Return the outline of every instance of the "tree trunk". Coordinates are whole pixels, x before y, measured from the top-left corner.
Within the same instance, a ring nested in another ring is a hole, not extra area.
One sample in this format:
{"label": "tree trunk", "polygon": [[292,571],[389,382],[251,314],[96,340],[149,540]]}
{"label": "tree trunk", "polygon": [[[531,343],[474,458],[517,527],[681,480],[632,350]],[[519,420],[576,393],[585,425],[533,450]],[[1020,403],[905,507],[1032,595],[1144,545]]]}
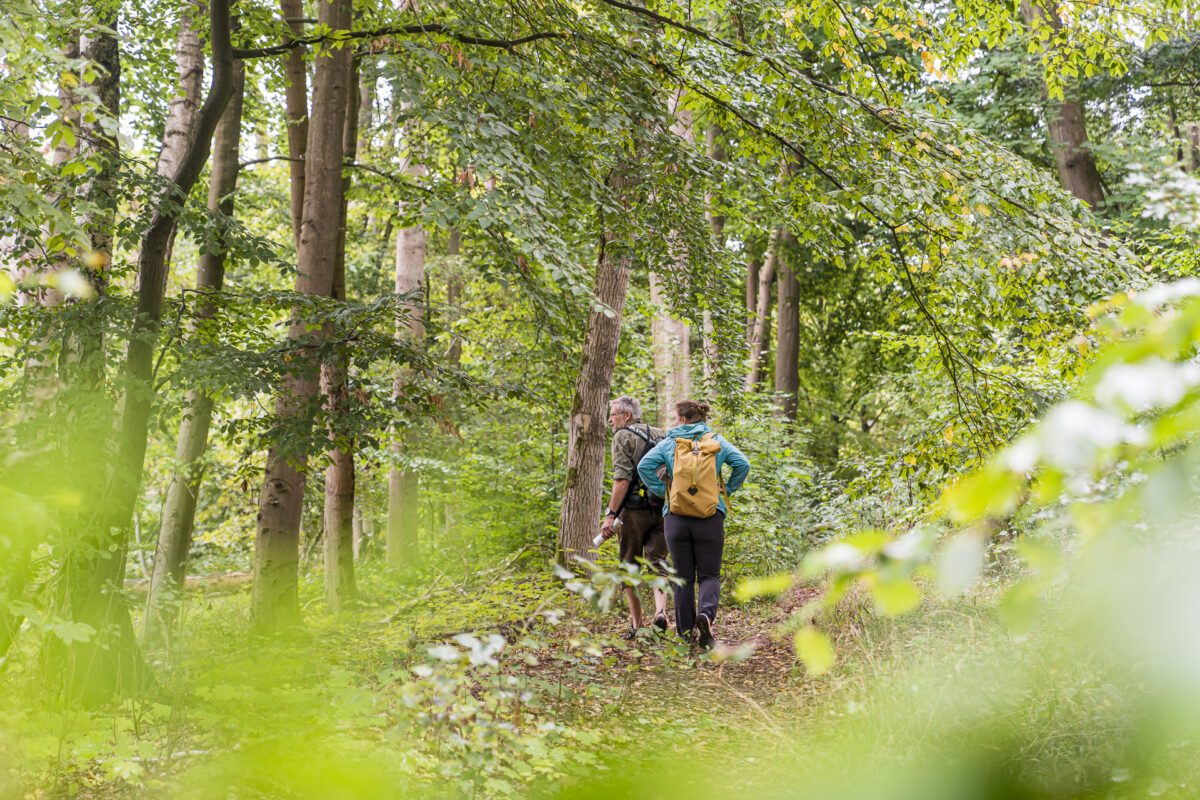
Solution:
{"label": "tree trunk", "polygon": [[[298,273],[295,284],[296,293],[329,297],[333,287],[343,188],[342,181],[343,138],[351,72],[352,48],[342,47],[317,60],[314,78],[313,114],[309,124],[304,181],[303,211],[298,244]],[[306,476],[306,458],[294,452],[289,442],[278,442],[269,449],[263,488],[260,496],[257,523],[251,615],[255,630],[268,631],[300,622],[297,592],[300,526]],[[299,359],[275,403],[281,429],[294,429],[301,437],[311,433],[310,407],[317,393],[320,370],[313,357]],[[350,3],[320,1],[318,21],[333,31],[349,30],[351,21]],[[295,321],[287,332],[291,342],[319,340],[325,336],[323,328],[306,334],[304,321]]]}
{"label": "tree trunk", "polygon": [[[90,624],[98,633],[77,652],[73,662],[84,671],[77,675],[77,690],[93,699],[142,684],[147,677],[134,637],[128,608],[121,590],[131,521],[140,487],[152,404],[152,378],[154,351],[161,318],[166,267],[166,250],[185,199],[207,162],[210,139],[232,91],[229,0],[210,0],[211,43],[214,71],[210,90],[198,116],[195,137],[179,162],[170,189],[156,197],[151,207],[153,213],[139,250],[136,317],[130,332],[123,377],[124,395],[118,448],[105,500],[99,508],[96,523],[87,533],[81,547],[67,559],[66,573],[74,620]],[[116,38],[105,34],[96,46],[117,58]],[[115,28],[115,18],[104,27]]]}
{"label": "tree trunk", "polygon": [[[161,524],[148,594],[144,628],[146,640],[153,645],[168,642],[181,598],[203,470],[202,464],[213,411],[213,399],[202,391],[189,390],[180,425],[174,467],[162,507]],[[238,174],[244,86],[244,67],[240,60],[234,62],[232,95],[214,135],[212,147],[213,154],[207,205],[210,211],[230,218],[234,212],[234,196]],[[216,335],[209,328],[217,307],[215,296],[222,290],[228,242],[211,242],[199,260],[196,283],[198,296],[193,331],[200,335]]]}
{"label": "tree trunk", "polygon": [[745,384],[746,391],[756,391],[761,378],[762,366],[769,348],[769,340],[771,288],[774,281],[778,257],[777,246],[781,229],[770,231],[763,264],[758,273],[758,283],[756,293],[756,309],[749,340],[749,364]]}
{"label": "tree trunk", "polygon": [[1191,123],[1189,127],[1190,131],[1189,163],[1187,171],[1195,173],[1200,168],[1200,124],[1196,123]]}
{"label": "tree trunk", "polygon": [[[702,343],[704,355],[703,364],[704,389],[706,394],[715,390],[714,377],[715,367],[720,357],[711,309],[703,309],[702,314]],[[706,215],[717,248],[723,250],[725,246],[724,228],[726,216],[716,212],[714,208],[723,201],[711,191],[706,191]],[[726,156],[724,149],[720,144],[720,138],[723,132],[720,126],[712,125],[706,129],[706,147],[708,156],[715,160],[724,160]]]}
{"label": "tree trunk", "polygon": [[367,556],[370,551],[373,534],[373,523],[370,517],[363,513],[361,505],[355,504],[353,511],[352,523],[353,535],[353,556],[356,562]]}
{"label": "tree trunk", "polygon": [[[289,163],[290,193],[294,240],[298,247],[304,209],[305,181],[305,152],[307,145],[309,121],[307,91],[307,76],[304,57],[304,48],[296,47],[289,50],[284,57],[284,68],[286,77],[285,92],[285,119],[287,134]],[[302,37],[303,0],[280,0],[282,15],[295,38]]]}
{"label": "tree trunk", "polygon": [[[393,465],[389,471],[388,512],[386,547],[387,566],[398,571],[415,560],[418,553],[419,491],[417,472]],[[396,336],[418,343],[425,337],[424,307],[426,232],[421,226],[401,228],[397,236],[395,290],[397,295],[414,294],[401,307],[408,314],[398,319]],[[393,452],[399,458],[414,442],[414,430],[410,426],[394,431]],[[419,181],[426,173],[425,167],[416,161],[416,144],[410,141],[409,174]],[[407,375],[403,370],[395,379],[395,397],[400,398],[406,387]]]}
{"label": "tree trunk", "polygon": [[[1054,157],[1061,183],[1066,190],[1095,209],[1103,204],[1103,184],[1089,145],[1083,104],[1072,95],[1071,87],[1063,86],[1064,99],[1051,101],[1048,87],[1043,81],[1043,98],[1046,105],[1047,129],[1050,148]],[[1062,29],[1062,20],[1045,5],[1046,0],[1022,0],[1020,9],[1024,20],[1031,29],[1036,20],[1048,25],[1056,32]]]}
{"label": "tree trunk", "polygon": [[181,6],[176,48],[176,63],[179,93],[170,98],[164,128],[163,142],[157,158],[156,171],[161,177],[172,178],[192,140],[192,133],[200,104],[204,67],[204,57],[197,23],[191,4]]}
{"label": "tree trunk", "polygon": [[797,413],[797,397],[799,385],[798,359],[799,353],[799,284],[789,260],[796,255],[789,254],[780,258],[777,288],[777,329],[775,363],[775,388],[778,398],[780,414],[794,421]]}
{"label": "tree trunk", "polygon": [[748,345],[751,343],[757,308],[759,274],[762,264],[761,258],[749,258],[747,261],[745,283],[746,310],[745,337]]}
{"label": "tree trunk", "polygon": [[356,107],[358,111],[357,130],[355,149],[355,159],[360,158],[370,152],[371,130],[374,120],[375,85],[377,77],[374,64],[370,64],[365,76],[360,73],[358,79],[358,94]]}
{"label": "tree trunk", "polygon": [[[322,390],[330,414],[330,464],[326,467],[324,514],[324,565],[325,597],[331,613],[340,614],[357,596],[354,565],[353,515],[355,500],[354,440],[337,431],[338,418],[345,412],[348,395],[348,359],[344,348],[339,348],[334,354],[335,361],[322,366]],[[346,297],[345,253],[347,229],[347,198],[352,178],[347,170],[343,178],[339,233],[337,245],[335,274],[332,294],[333,300],[344,301]],[[359,109],[358,72],[353,63],[343,136],[344,160],[353,162],[357,157]]]}
{"label": "tree trunk", "polygon": [[[453,314],[455,324],[461,317],[462,287],[462,280],[459,273],[460,267],[458,256],[460,255],[460,233],[456,227],[451,227],[448,231],[447,255],[449,256],[451,273],[447,285],[447,305],[449,313]],[[458,336],[454,335],[447,353],[447,359],[451,367],[458,367],[461,361],[462,343]]]}
{"label": "tree trunk", "polygon": [[657,423],[661,426],[668,426],[673,419],[673,403],[691,397],[690,362],[690,344],[687,322],[665,314],[671,303],[661,288],[663,279],[658,273],[650,273],[651,304],[656,313],[651,323],[653,364],[656,392]]}
{"label": "tree trunk", "polygon": [[[568,564],[573,556],[584,556],[593,548],[591,541],[599,529],[605,464],[606,416],[621,328],[621,323],[629,276],[630,258],[625,244],[605,220],[602,234],[594,290],[596,298],[611,314],[594,309],[589,314],[569,424],[567,468],[560,515],[559,536],[559,558]],[[610,188],[620,196],[625,193],[628,182],[623,174],[616,172],[608,180]]]}
{"label": "tree trunk", "polygon": [[[674,418],[671,409],[673,403],[691,396],[691,360],[689,327],[686,321],[671,314],[670,309],[673,304],[664,290],[664,280],[676,283],[689,280],[687,269],[688,253],[682,246],[674,246],[670,248],[674,262],[663,271],[650,274],[651,303],[656,313],[651,323],[653,365],[656,394],[657,423],[663,427]],[[681,104],[685,93],[680,89],[673,98],[674,121],[671,131],[689,145],[695,143],[692,112]],[[702,366],[706,388],[711,374],[711,365],[705,361]],[[708,337],[703,339],[707,354]]]}

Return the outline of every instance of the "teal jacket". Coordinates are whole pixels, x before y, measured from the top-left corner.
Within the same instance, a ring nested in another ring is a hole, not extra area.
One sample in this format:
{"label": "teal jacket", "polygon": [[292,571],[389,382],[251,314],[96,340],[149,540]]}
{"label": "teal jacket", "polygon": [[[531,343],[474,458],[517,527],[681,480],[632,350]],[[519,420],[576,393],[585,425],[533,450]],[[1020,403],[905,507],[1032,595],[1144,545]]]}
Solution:
{"label": "teal jacket", "polygon": [[[668,475],[672,475],[676,438],[697,439],[711,430],[705,422],[697,422],[676,427],[667,431],[666,437],[647,453],[638,464],[638,472],[645,486],[654,494],[660,497],[667,497],[667,486],[657,473],[658,469],[665,466]],[[742,486],[750,470],[749,461],[740,450],[719,434],[714,437],[722,447],[716,455],[717,474],[721,475],[723,465],[728,464],[731,469],[731,475],[725,483],[726,493],[731,495]],[[723,516],[727,513],[724,498],[718,497],[718,509]],[[664,515],[670,511],[664,503]]]}

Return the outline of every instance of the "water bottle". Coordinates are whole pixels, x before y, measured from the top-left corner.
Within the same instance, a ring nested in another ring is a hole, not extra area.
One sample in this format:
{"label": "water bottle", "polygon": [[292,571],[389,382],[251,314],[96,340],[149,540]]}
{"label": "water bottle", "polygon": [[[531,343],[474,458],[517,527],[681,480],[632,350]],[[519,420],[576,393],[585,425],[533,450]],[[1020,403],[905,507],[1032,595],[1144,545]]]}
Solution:
{"label": "water bottle", "polygon": [[[593,540],[593,545],[597,547],[601,546],[604,541],[603,533],[596,536]],[[613,527],[614,532],[617,532],[623,523],[621,519],[618,518],[614,520]]]}

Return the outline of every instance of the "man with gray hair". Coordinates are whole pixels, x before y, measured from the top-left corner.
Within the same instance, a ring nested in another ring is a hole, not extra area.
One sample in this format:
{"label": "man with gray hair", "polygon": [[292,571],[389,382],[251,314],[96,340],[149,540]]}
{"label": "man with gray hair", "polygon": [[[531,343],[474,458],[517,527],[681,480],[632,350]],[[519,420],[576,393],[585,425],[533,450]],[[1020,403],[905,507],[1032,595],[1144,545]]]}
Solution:
{"label": "man with gray hair", "polygon": [[[641,405],[635,398],[624,396],[611,401],[609,421],[613,428],[612,455],[614,471],[612,492],[600,533],[605,540],[613,536],[616,518],[621,518],[619,545],[620,561],[637,564],[638,559],[644,559],[656,573],[665,574],[669,555],[663,527],[662,498],[655,498],[643,484],[637,471],[638,461],[664,437],[664,432],[641,421]],[[627,586],[625,590],[632,617],[632,628],[624,635],[631,640],[643,626],[642,607],[636,588]],[[653,619],[653,627],[661,633],[668,629],[667,596],[662,590],[654,589],[655,615]]]}

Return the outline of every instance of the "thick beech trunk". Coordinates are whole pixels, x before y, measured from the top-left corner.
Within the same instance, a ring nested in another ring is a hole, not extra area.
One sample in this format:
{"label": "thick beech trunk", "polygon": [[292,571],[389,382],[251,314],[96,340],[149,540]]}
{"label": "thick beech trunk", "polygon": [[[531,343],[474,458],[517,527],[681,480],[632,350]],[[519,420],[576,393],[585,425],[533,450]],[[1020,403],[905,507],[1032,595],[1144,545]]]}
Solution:
{"label": "thick beech trunk", "polygon": [[799,385],[798,359],[799,353],[799,284],[789,260],[796,257],[793,252],[780,257],[777,282],[777,327],[775,361],[775,390],[777,394],[780,412],[783,416],[795,420],[797,411],[797,396]]}
{"label": "thick beech trunk", "polygon": [[[1063,100],[1050,100],[1048,88],[1043,82],[1043,98],[1045,102],[1047,130],[1050,148],[1054,157],[1061,183],[1067,191],[1094,209],[1103,204],[1103,184],[1090,148],[1083,105],[1073,94],[1071,86],[1064,86]],[[1025,23],[1032,26],[1036,20],[1042,21],[1056,31],[1062,30],[1062,22],[1056,13],[1047,7],[1046,0],[1023,0],[1020,7]]]}
{"label": "thick beech trunk", "polygon": [[[589,314],[570,418],[565,482],[560,513],[559,538],[560,560],[567,564],[575,556],[584,556],[593,549],[592,539],[599,530],[605,462],[606,417],[629,277],[630,257],[625,244],[612,229],[612,222],[606,222],[602,236],[594,287],[595,297],[610,313],[593,309]],[[615,174],[609,178],[609,186],[620,196],[626,192],[627,180],[623,175]]]}
{"label": "thick beech trunk", "polygon": [[[324,523],[324,574],[326,602],[331,612],[339,615],[346,605],[357,598],[354,565],[353,519],[355,496],[354,440],[336,429],[338,418],[346,410],[348,394],[348,364],[344,348],[334,353],[335,361],[322,366],[322,390],[331,420],[329,435],[331,444],[330,461],[325,474]],[[340,302],[346,300],[345,252],[347,228],[347,197],[352,179],[348,171],[343,177],[339,232],[332,297]],[[358,75],[356,67],[352,66],[351,84],[343,134],[344,160],[353,162],[357,156],[359,110]]]}
{"label": "thick beech trunk", "polygon": [[780,230],[772,230],[769,235],[763,264],[758,273],[758,284],[755,292],[756,306],[749,339],[749,362],[745,384],[746,391],[756,391],[761,378],[762,368],[769,349],[769,333],[771,317],[770,305],[772,294],[771,288],[774,281],[778,256],[777,248]]}
{"label": "thick beech trunk", "polygon": [[[328,297],[333,289],[343,189],[342,178],[343,136],[351,73],[352,49],[344,46],[317,60],[314,77],[313,110],[306,147],[303,212],[298,245],[298,273],[294,289],[299,293]],[[297,592],[300,524],[306,476],[306,460],[287,442],[278,442],[268,451],[266,471],[258,508],[251,615],[255,630],[268,631],[300,622]],[[281,426],[306,437],[311,431],[304,421],[318,392],[319,367],[312,358],[300,358],[275,404]],[[318,3],[320,23],[335,31],[351,28],[350,0],[322,1]],[[323,338],[323,329],[307,332],[303,321],[295,321],[287,333],[292,342]]]}
{"label": "thick beech trunk", "polygon": [[[285,118],[287,134],[289,163],[290,195],[294,238],[298,246],[303,217],[305,185],[305,151],[307,146],[309,121],[308,108],[307,77],[303,47],[296,47],[289,50],[284,57],[284,69],[286,77],[285,94]],[[280,0],[281,13],[296,39],[302,37],[303,0]]]}
{"label": "thick beech trunk", "polygon": [[[386,556],[388,567],[401,570],[418,556],[419,486],[417,472],[394,465],[389,469]],[[396,336],[418,343],[425,335],[423,290],[426,283],[425,271],[426,233],[421,226],[403,228],[398,232],[396,256],[395,291],[397,295],[414,294],[402,307],[407,313],[398,320]],[[414,441],[412,427],[394,431],[393,451],[399,458]],[[425,167],[415,160],[415,143],[410,141],[410,163],[407,171],[418,181],[426,175]],[[396,376],[395,393],[399,398],[406,387],[407,374],[403,371]]]}
{"label": "thick beech trunk", "polygon": [[[148,593],[144,630],[147,641],[154,644],[167,641],[175,619],[181,597],[203,469],[202,463],[213,412],[213,399],[203,391],[189,390],[181,420],[174,466],[163,504],[160,530]],[[210,211],[229,217],[234,214],[234,196],[238,173],[244,85],[244,68],[241,61],[235,61],[233,69],[233,92],[213,139],[213,152],[207,206]],[[212,336],[211,320],[216,310],[215,295],[222,291],[227,243],[218,241],[210,244],[199,260],[196,279],[197,299],[193,335]]]}

